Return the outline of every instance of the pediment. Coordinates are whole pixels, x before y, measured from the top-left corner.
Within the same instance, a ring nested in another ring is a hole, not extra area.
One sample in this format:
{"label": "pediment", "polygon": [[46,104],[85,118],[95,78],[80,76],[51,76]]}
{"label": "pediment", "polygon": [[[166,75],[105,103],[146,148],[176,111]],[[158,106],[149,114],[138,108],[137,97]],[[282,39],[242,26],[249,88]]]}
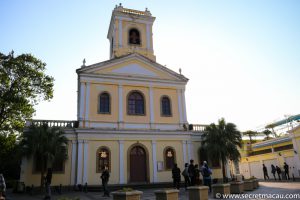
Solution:
{"label": "pediment", "polygon": [[155,62],[149,60],[139,55],[135,54],[131,54],[124,57],[110,60],[92,65],[77,70],[80,74],[81,72],[85,73],[94,74],[94,75],[99,74],[122,77],[122,76],[127,77],[137,77],[161,79],[177,81],[185,81],[189,80],[184,77],[185,76],[180,75],[173,71]]}

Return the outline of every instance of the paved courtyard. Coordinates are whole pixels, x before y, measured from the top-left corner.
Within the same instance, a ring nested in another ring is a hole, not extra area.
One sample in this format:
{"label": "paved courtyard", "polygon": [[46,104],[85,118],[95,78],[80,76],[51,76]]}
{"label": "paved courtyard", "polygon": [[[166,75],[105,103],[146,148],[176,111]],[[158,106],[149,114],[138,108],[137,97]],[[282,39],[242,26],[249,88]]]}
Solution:
{"label": "paved courtyard", "polygon": [[[250,192],[245,192],[245,194],[299,194],[300,196],[300,182],[260,182],[260,187],[254,191]],[[98,192],[80,193],[82,192],[72,192],[70,193],[65,193],[61,195],[53,195],[52,199],[57,200],[64,197],[74,198],[76,197],[80,199],[81,200],[111,200],[114,198],[110,197],[102,197],[102,193]],[[9,193],[7,199],[12,200],[40,200],[44,197],[40,195],[30,196],[26,194],[13,194]],[[140,190],[143,191],[142,199],[145,200],[154,200],[155,198],[154,191],[158,189],[146,189],[144,190]],[[188,200],[188,194],[184,189],[180,189],[180,200]],[[288,198],[291,199],[300,199],[298,198]],[[210,199],[214,199],[211,196]],[[250,199],[255,199],[253,198],[247,198]],[[265,198],[259,198],[262,199],[267,199]],[[269,199],[273,199],[275,198],[271,198]],[[278,198],[281,199],[283,198]]]}

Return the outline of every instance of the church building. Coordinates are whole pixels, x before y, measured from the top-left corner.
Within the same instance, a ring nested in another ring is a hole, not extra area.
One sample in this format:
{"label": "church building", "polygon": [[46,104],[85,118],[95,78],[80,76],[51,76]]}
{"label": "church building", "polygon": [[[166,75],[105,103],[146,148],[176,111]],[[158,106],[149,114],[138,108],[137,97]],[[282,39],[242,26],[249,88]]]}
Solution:
{"label": "church building", "polygon": [[[100,185],[100,176],[104,166],[108,166],[110,173],[110,184],[145,183],[159,183],[172,181],[171,170],[175,162],[182,170],[187,162],[193,158],[198,165],[201,161],[200,154],[201,136],[204,126],[190,127],[187,120],[185,92],[188,79],[180,73],[175,72],[158,63],[154,53],[153,34],[152,29],[155,19],[148,9],[141,11],[124,8],[120,5],[114,8],[112,14],[107,36],[110,43],[110,56],[109,60],[89,65],[83,64],[76,72],[78,76],[78,92],[77,121],[32,120],[27,123],[47,123],[51,126],[62,126],[69,140],[68,149],[68,160],[53,169],[53,185],[74,185],[81,184]],[[21,168],[21,179],[25,184],[38,186],[40,182],[40,175],[37,165],[37,161],[24,159]],[[221,177],[220,165],[213,170],[214,178]]]}

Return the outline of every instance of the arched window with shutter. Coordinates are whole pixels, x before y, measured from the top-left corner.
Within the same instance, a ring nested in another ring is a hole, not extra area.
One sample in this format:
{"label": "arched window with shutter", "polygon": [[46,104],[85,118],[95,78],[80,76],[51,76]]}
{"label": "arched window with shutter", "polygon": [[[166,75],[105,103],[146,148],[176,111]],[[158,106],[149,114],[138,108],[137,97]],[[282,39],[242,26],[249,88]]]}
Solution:
{"label": "arched window with shutter", "polygon": [[145,104],[144,97],[141,92],[135,91],[129,93],[128,98],[127,113],[130,115],[144,115],[145,113]]}
{"label": "arched window with shutter", "polygon": [[171,105],[171,101],[169,97],[167,96],[163,96],[161,99],[161,114],[162,116],[166,116],[167,117],[172,115]]}
{"label": "arched window with shutter", "polygon": [[99,104],[98,113],[105,114],[109,114],[110,112],[110,96],[108,92],[102,92],[99,96]]}

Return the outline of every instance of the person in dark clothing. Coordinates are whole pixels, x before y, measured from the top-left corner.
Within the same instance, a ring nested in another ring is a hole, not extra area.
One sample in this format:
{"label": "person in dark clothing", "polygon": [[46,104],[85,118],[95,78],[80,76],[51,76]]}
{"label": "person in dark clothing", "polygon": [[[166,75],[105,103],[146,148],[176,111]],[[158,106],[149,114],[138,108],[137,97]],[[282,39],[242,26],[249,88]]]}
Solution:
{"label": "person in dark clothing", "polygon": [[187,190],[187,187],[190,186],[190,180],[189,176],[188,169],[189,164],[187,163],[185,163],[185,167],[183,171],[182,172],[182,176],[184,177],[185,185],[185,190]]}
{"label": "person in dark clothing", "polygon": [[287,179],[288,180],[290,180],[289,173],[289,164],[288,166],[286,162],[284,162],[284,172]]}
{"label": "person in dark clothing", "polygon": [[196,164],[195,167],[195,185],[200,185],[200,172],[198,164]]}
{"label": "person in dark clothing", "polygon": [[46,194],[44,198],[45,200],[47,199],[51,199],[51,189],[52,173],[52,169],[50,168],[49,167],[45,178]]}
{"label": "person in dark clothing", "polygon": [[271,168],[271,172],[273,175],[275,180],[277,180],[276,177],[275,173],[276,175],[276,169],[274,165],[272,163]]}
{"label": "person in dark clothing", "polygon": [[278,179],[281,180],[281,169],[277,166],[276,165],[276,170],[278,175]]}
{"label": "person in dark clothing", "polygon": [[204,185],[209,187],[209,191],[210,193],[212,189],[211,184],[211,176],[212,172],[210,168],[208,166],[206,161],[203,161],[203,165],[201,169],[201,171],[203,178]]}
{"label": "person in dark clothing", "polygon": [[181,176],[181,172],[180,168],[178,168],[177,164],[174,164],[172,171],[173,185],[173,187],[178,189],[179,191],[180,186]]}
{"label": "person in dark clothing", "polygon": [[269,179],[268,172],[266,167],[264,163],[263,166],[264,181],[265,180],[267,179],[265,178]]}
{"label": "person in dark clothing", "polygon": [[108,169],[108,168],[109,167],[105,166],[103,171],[101,175],[102,184],[104,193],[103,195],[105,198],[105,196],[109,197],[110,195],[109,196],[108,183],[110,175]]}
{"label": "person in dark clothing", "polygon": [[191,186],[194,186],[195,184],[195,171],[194,160],[191,159],[190,162],[190,164],[188,168],[188,171],[191,183]]}

